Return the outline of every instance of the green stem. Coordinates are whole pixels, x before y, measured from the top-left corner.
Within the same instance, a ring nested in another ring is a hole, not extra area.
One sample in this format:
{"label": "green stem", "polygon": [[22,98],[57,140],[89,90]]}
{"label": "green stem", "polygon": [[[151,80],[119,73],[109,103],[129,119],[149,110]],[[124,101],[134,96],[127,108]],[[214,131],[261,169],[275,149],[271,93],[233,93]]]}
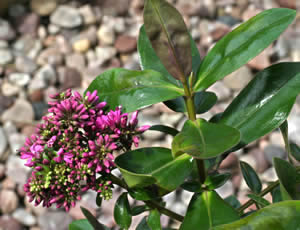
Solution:
{"label": "green stem", "polygon": [[[279,180],[278,180],[274,182],[273,182],[266,188],[258,194],[261,197],[265,196],[266,194],[270,192],[280,184]],[[239,208],[237,210],[241,215],[243,211],[250,206],[256,202],[251,199],[249,200]],[[296,167],[297,172],[299,172],[300,171],[300,167]]]}
{"label": "green stem", "polygon": [[[185,101],[187,109],[189,119],[192,121],[195,121],[196,119],[196,115],[194,101],[194,96],[189,87],[187,83],[188,82],[183,82],[183,86],[185,94]],[[206,176],[206,174],[204,160],[200,159],[196,159],[197,167],[198,167],[199,179],[202,184],[204,183]]]}
{"label": "green stem", "polygon": [[[177,220],[181,222],[183,221],[184,217],[162,206],[158,203],[154,201],[150,200],[148,201],[143,201],[145,204],[152,208],[154,208],[158,210],[161,213],[172,218]],[[112,183],[117,185],[127,190],[129,189],[127,184],[126,183],[126,182],[111,174],[110,174],[109,178],[112,182]]]}

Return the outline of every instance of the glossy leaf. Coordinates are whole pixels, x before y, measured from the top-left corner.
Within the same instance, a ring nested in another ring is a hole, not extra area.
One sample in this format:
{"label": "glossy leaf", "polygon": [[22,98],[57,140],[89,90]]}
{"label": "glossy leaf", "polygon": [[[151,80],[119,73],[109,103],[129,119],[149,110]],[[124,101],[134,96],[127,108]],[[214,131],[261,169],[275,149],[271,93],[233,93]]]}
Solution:
{"label": "glossy leaf", "polygon": [[145,205],[138,205],[140,206],[136,206],[131,209],[131,212],[133,216],[139,215],[140,214],[148,210],[148,207]]}
{"label": "glossy leaf", "polygon": [[[215,93],[211,92],[201,91],[202,92],[197,92],[194,97],[195,111],[198,114],[204,113],[211,109],[216,103],[217,101],[217,97]],[[179,97],[177,98],[172,100],[166,101],[164,103],[167,107],[176,112],[187,112],[187,110],[184,99],[183,97]]]}
{"label": "glossy leaf", "polygon": [[94,230],[93,226],[91,225],[87,219],[82,219],[73,221],[72,222],[69,226],[69,230]]}
{"label": "glossy leaf", "polygon": [[183,89],[179,88],[166,79],[164,76],[157,72],[151,70],[139,71],[128,70],[117,68],[105,72],[98,76],[90,85],[86,91],[91,91],[98,90],[98,95],[102,101],[106,101],[110,107],[114,109],[116,107],[122,105],[123,111],[126,112],[131,112],[150,105],[167,100],[176,98],[183,95]]}
{"label": "glossy leaf", "polygon": [[194,90],[198,91],[206,89],[218,80],[233,72],[256,56],[273,42],[288,26],[294,19],[296,15],[296,11],[295,10],[280,8],[276,8],[264,11],[242,24],[224,37],[219,41],[216,44],[209,52],[202,62],[198,74],[198,80],[194,86]]}
{"label": "glossy leaf", "polygon": [[[207,158],[211,158],[223,153],[224,152],[234,146],[239,142],[240,138],[239,131],[233,128],[226,125],[210,123],[202,119],[198,119],[194,122],[190,120],[186,121],[182,130],[179,134],[174,137],[172,144],[172,152],[175,157],[181,154],[186,153],[196,158],[206,159]],[[216,145],[216,139],[219,142]]]}
{"label": "glossy leaf", "polygon": [[268,133],[282,124],[286,119],[294,103],[296,98],[300,91],[300,63],[278,63],[258,73],[254,79],[248,84],[225,110],[219,122],[219,123],[226,124],[235,128],[241,132],[241,141],[240,146],[243,146],[251,142]]}
{"label": "glossy leaf", "polygon": [[130,225],[131,225],[132,217],[130,208],[127,196],[127,193],[122,193],[116,202],[114,210],[114,218],[116,222],[121,228],[125,229],[129,229]]}
{"label": "glossy leaf", "polygon": [[161,230],[162,228],[161,229],[160,216],[160,212],[159,214],[158,210],[154,209],[155,210],[151,210],[147,220],[147,223],[151,230]]}
{"label": "glossy leaf", "polygon": [[259,205],[261,208],[262,206],[262,208],[267,206],[270,205],[270,202],[265,199],[264,198],[259,196],[255,194],[248,194],[247,196],[251,199],[255,201],[255,203]]}
{"label": "glossy leaf", "polygon": [[155,184],[168,191],[172,191],[180,185],[190,173],[192,169],[193,161],[189,155],[185,154],[175,159],[173,157],[170,149],[163,148],[159,147],[154,147],[152,148],[142,148],[127,152],[117,157],[115,160],[116,165],[118,166],[123,175],[125,180],[130,187],[143,187]]}
{"label": "glossy leaf", "polygon": [[80,207],[82,212],[87,219],[89,223],[93,226],[93,228],[101,230],[107,230],[107,228],[105,226],[98,222],[98,220],[91,214],[89,210],[85,209],[84,207]]}
{"label": "glossy leaf", "polygon": [[[279,158],[274,158],[273,160],[275,169],[281,185],[284,189],[282,192],[287,192],[289,196],[293,199],[299,200],[300,198],[300,180],[299,175],[295,167],[286,161]],[[282,194],[283,198],[287,199],[287,197]]]}
{"label": "glossy leaf", "polygon": [[168,126],[162,125],[153,125],[155,126],[151,126],[149,129],[149,130],[158,131],[168,134],[173,135],[171,136],[175,136],[180,132],[174,128]]}
{"label": "glossy leaf", "polygon": [[180,186],[181,188],[190,192],[196,192],[198,193],[203,191],[202,186],[201,188],[201,184],[198,180],[196,181],[187,181],[185,182]]}
{"label": "glossy leaf", "polygon": [[128,190],[129,193],[131,197],[137,200],[141,200],[145,201],[159,198],[160,197],[166,193],[167,191],[154,184],[142,188],[138,187],[132,188]]}
{"label": "glossy leaf", "polygon": [[236,197],[237,196],[231,195],[227,197],[224,199],[224,200],[234,208],[237,209],[240,207],[241,207],[241,205],[239,201]]}
{"label": "glossy leaf", "polygon": [[299,146],[294,143],[290,143],[291,153],[294,158],[298,161],[300,161],[300,150]]}
{"label": "glossy leaf", "polygon": [[252,191],[257,194],[261,192],[262,186],[261,182],[258,176],[255,171],[248,163],[241,161],[240,160],[240,165],[243,176],[248,186],[251,190]]}
{"label": "glossy leaf", "polygon": [[207,187],[210,190],[214,190],[222,186],[231,178],[231,174],[229,173],[224,173],[220,174],[218,173],[216,174],[208,175],[204,183]]}
{"label": "glossy leaf", "polygon": [[192,62],[190,38],[187,28],[180,13],[170,4],[164,0],[146,0],[144,10],[144,24],[146,33],[157,55],[170,74],[175,78],[182,81],[192,73]]}
{"label": "glossy leaf", "polygon": [[214,226],[231,222],[239,219],[239,216],[236,210],[233,208],[226,202],[214,191],[206,191],[206,192],[195,194],[192,198],[188,207],[188,209],[183,222],[179,230],[190,230],[199,229],[199,226],[201,226],[201,230],[207,230]]}
{"label": "glossy leaf", "polygon": [[251,230],[282,230],[286,230],[297,229],[300,225],[300,201],[285,201],[274,204],[270,205],[238,221],[228,224],[223,225],[212,228],[211,230],[240,230],[244,229]]}
{"label": "glossy leaf", "polygon": [[[149,40],[145,31],[144,24],[140,29],[137,47],[139,54],[141,69],[144,70],[149,69],[154,70],[160,73],[174,84],[181,86],[182,84],[180,81],[171,76],[162,63],[155,52],[150,41]],[[192,67],[194,75],[195,76],[197,76],[197,72],[199,68],[201,61],[200,55],[196,44],[190,35],[191,50],[192,58]]]}

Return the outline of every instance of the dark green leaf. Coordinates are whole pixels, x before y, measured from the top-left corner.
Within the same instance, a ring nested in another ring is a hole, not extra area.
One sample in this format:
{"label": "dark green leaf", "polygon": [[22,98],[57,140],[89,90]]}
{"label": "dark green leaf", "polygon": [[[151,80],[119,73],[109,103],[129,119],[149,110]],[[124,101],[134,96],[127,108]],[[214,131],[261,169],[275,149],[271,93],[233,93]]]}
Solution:
{"label": "dark green leaf", "polygon": [[79,219],[81,220],[76,220],[72,222],[69,226],[69,230],[94,230],[93,226],[91,225],[87,219]]}
{"label": "dark green leaf", "polygon": [[289,196],[293,199],[299,200],[300,198],[300,186],[299,175],[295,167],[286,161],[279,158],[273,158],[274,165],[275,167],[276,173],[282,186],[284,190],[281,189],[284,200],[288,198],[284,196],[284,192],[287,192]]}
{"label": "dark green leaf", "polygon": [[139,215],[140,214],[148,210],[148,207],[145,205],[138,205],[140,206],[136,206],[131,209],[131,212],[133,216]]}
{"label": "dark green leaf", "polygon": [[160,217],[160,213],[155,209],[153,210],[151,210],[149,215],[148,218],[147,223],[151,230],[161,230],[162,228],[161,229]]}
{"label": "dark green leaf", "polygon": [[224,200],[232,206],[233,208],[238,209],[241,205],[239,201],[234,195],[229,195],[231,196],[226,197]]}
{"label": "dark green leaf", "polygon": [[214,191],[207,191],[202,193],[196,194],[191,199],[186,215],[182,224],[179,230],[189,230],[200,229],[199,227],[201,226],[201,230],[207,230],[214,226],[222,224],[226,224],[239,219],[239,216],[236,210],[234,209],[226,202]]}
{"label": "dark green leaf", "polygon": [[159,131],[164,133],[169,134],[173,136],[175,136],[180,132],[174,128],[168,126],[162,125],[155,125],[153,126],[152,126],[148,129],[150,130]]}
{"label": "dark green leaf", "polygon": [[263,208],[271,204],[270,203],[270,202],[263,198],[257,195],[253,194],[248,194],[247,196],[251,199],[255,201],[255,203],[259,205],[259,206]]}
{"label": "dark green leaf", "polygon": [[291,153],[294,158],[298,161],[300,161],[300,150],[299,146],[294,143],[290,143]]}
{"label": "dark green leaf", "polygon": [[[154,50],[151,43],[148,38],[146,33],[145,30],[144,26],[142,26],[139,33],[138,44],[138,49],[140,60],[141,67],[143,70],[150,69],[159,72],[171,81],[172,83],[181,87],[182,83],[178,80],[171,76],[159,59]],[[200,55],[197,46],[191,36],[190,37],[191,46],[192,60],[192,67],[195,78],[197,76],[197,72],[199,68],[201,61]]]}
{"label": "dark green leaf", "polygon": [[192,169],[193,161],[189,155],[185,154],[175,159],[173,157],[170,149],[163,148],[159,147],[155,147],[151,148],[142,148],[127,152],[117,157],[115,160],[116,165],[118,166],[123,175],[125,180],[130,187],[143,187],[155,184],[169,191],[171,191],[178,187],[185,179],[190,173]]}
{"label": "dark green leaf", "polygon": [[272,203],[276,203],[282,201],[282,198],[280,190],[280,186],[279,185],[277,186],[271,191],[272,199]]}
{"label": "dark green leaf", "polygon": [[147,223],[147,217],[145,216],[138,225],[136,229],[137,230],[151,230]]}
{"label": "dark green leaf", "polygon": [[185,190],[192,192],[202,192],[203,190],[201,186],[201,184],[198,180],[196,181],[187,181],[183,183],[180,187]]}
{"label": "dark green leaf", "polygon": [[211,230],[271,230],[288,230],[297,229],[300,225],[300,201],[286,201],[273,204],[268,206],[242,219],[233,223],[223,225],[212,228]]}
{"label": "dark green leaf", "polygon": [[102,198],[101,195],[100,197],[101,193],[97,193],[96,199],[96,203],[98,207],[101,207],[102,202]]}
{"label": "dark green leaf", "polygon": [[[203,119],[198,119],[195,121],[187,120],[182,130],[179,134],[174,137],[172,144],[172,152],[175,157],[183,153],[186,153],[196,158],[206,159],[207,158],[211,158],[223,153],[224,152],[234,146],[239,142],[240,138],[239,131],[229,126],[211,123],[208,122]],[[216,145],[216,139],[219,142]]]}
{"label": "dark green leaf", "polygon": [[122,193],[116,202],[114,210],[114,218],[116,222],[121,228],[125,229],[129,229],[130,225],[131,225],[132,217],[130,208],[127,196],[127,193]]}
{"label": "dark green leaf", "polygon": [[144,24],[146,33],[157,55],[165,67],[172,76],[182,81],[192,73],[192,61],[190,37],[186,26],[181,15],[174,7],[164,0],[146,0],[144,11]]}
{"label": "dark green leaf", "polygon": [[257,194],[261,192],[262,186],[261,182],[258,176],[255,171],[248,163],[241,161],[240,160],[240,165],[243,176],[248,186],[251,190],[252,191]]}
{"label": "dark green leaf", "polygon": [[151,70],[139,71],[127,70],[119,68],[116,69],[108,70],[97,77],[90,85],[86,91],[91,91],[98,90],[98,95],[102,101],[106,101],[111,108],[115,108],[121,104],[124,112],[131,112],[150,105],[160,102],[176,98],[176,97],[184,95],[183,90],[170,82],[164,76],[157,72]]}
{"label": "dark green leaf", "polygon": [[295,10],[280,8],[273,8],[275,9],[266,10],[247,21],[229,33],[219,41],[217,43],[209,52],[202,62],[198,74],[199,75],[198,80],[194,86],[194,91],[200,91],[206,89],[215,82],[223,78],[237,69],[259,54],[264,49],[270,45],[288,26],[293,20],[296,14]]}
{"label": "dark green leaf", "polygon": [[[217,96],[212,92],[200,91],[202,92],[199,92],[195,93],[194,100],[195,106],[195,110],[197,114],[205,113],[206,112],[214,106],[217,101]],[[179,97],[177,98],[172,100],[166,101],[164,103],[166,106],[176,112],[187,112],[187,110],[184,99],[183,97]]]}
{"label": "dark green leaf", "polygon": [[204,183],[207,187],[210,190],[214,190],[222,186],[231,178],[231,174],[229,173],[225,173],[221,174],[217,173],[217,174],[208,175]]}
{"label": "dark green leaf", "polygon": [[98,230],[98,229],[101,230],[106,230],[107,228],[105,226],[98,222],[98,220],[91,214],[89,210],[85,209],[84,207],[80,207],[82,212],[89,222],[94,228]]}
{"label": "dark green leaf", "polygon": [[243,146],[251,142],[268,133],[282,124],[286,119],[294,103],[296,98],[300,91],[300,63],[278,63],[260,72],[256,76],[240,93],[227,108],[224,112],[219,122],[233,127],[237,129],[241,132],[241,141],[240,145]]}
{"label": "dark green leaf", "polygon": [[285,147],[287,154],[288,152],[288,155],[289,159],[291,155],[291,151],[288,135],[288,123],[286,119],[280,126],[281,127],[279,127],[283,137],[285,143]]}
{"label": "dark green leaf", "polygon": [[165,190],[156,185],[150,185],[142,188],[136,187],[128,190],[129,193],[131,197],[137,200],[141,200],[145,201],[158,198],[167,193],[168,191]]}

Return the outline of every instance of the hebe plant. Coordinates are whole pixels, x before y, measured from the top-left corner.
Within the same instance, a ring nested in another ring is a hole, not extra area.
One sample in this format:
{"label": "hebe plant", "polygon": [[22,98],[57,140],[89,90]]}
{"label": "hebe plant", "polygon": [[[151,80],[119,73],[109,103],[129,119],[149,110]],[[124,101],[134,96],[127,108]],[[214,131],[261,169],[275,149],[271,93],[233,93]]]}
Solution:
{"label": "hebe plant", "polygon": [[[299,169],[300,151],[297,145],[289,143],[287,118],[300,91],[300,63],[292,63],[286,62],[273,65],[259,72],[255,77],[235,98],[225,111],[214,116],[208,121],[197,115],[208,111],[217,101],[216,95],[205,90],[216,82],[245,64],[273,42],[287,27],[293,20],[296,14],[294,10],[280,8],[267,10],[257,15],[239,26],[220,40],[215,45],[202,60],[181,16],[177,10],[164,0],[146,0],[144,12],[144,24],[140,30],[138,46],[142,71],[135,71],[118,68],[106,71],[95,79],[88,88],[84,97],[70,91],[52,96],[57,100],[51,103],[50,114],[44,118],[45,122],[39,126],[36,135],[26,141],[26,146],[21,149],[21,155],[34,170],[25,189],[31,200],[38,204],[42,202],[46,206],[56,203],[58,207],[62,206],[67,210],[79,200],[82,192],[92,189],[98,192],[97,204],[101,206],[101,198],[110,199],[115,184],[128,191],[118,197],[114,210],[114,219],[121,229],[130,229],[132,217],[145,212],[149,213],[138,226],[138,230],[161,229],[160,216],[162,214],[181,222],[180,230],[232,230],[236,229],[267,230],[283,229],[288,230],[298,229],[300,225],[300,178]],[[252,167],[244,162],[240,163],[243,176],[251,191],[248,202],[241,206],[234,196],[224,200],[214,190],[223,186],[230,177],[230,173],[219,173],[219,166],[228,155],[277,128],[281,129],[288,155],[288,162],[274,157],[274,164],[279,181],[271,182],[263,191],[261,181]],[[137,127],[137,110],[161,102],[175,111],[187,114],[188,118],[181,131],[162,125]],[[132,144],[138,145],[138,135],[150,128],[174,136],[171,148],[152,147],[131,149]],[[184,217],[164,207],[163,196],[180,188],[194,193]],[[87,219],[74,221],[70,226],[70,230],[87,229],[109,229],[100,223],[86,209],[81,208]],[[143,206],[129,206],[128,197],[145,202]],[[274,205],[262,197],[267,193],[271,193]],[[115,169],[121,172],[120,179],[110,172]],[[252,204],[256,204],[256,209],[245,213],[246,209]],[[120,153],[117,157],[113,155],[116,151]],[[129,120],[129,112],[134,112]]]}

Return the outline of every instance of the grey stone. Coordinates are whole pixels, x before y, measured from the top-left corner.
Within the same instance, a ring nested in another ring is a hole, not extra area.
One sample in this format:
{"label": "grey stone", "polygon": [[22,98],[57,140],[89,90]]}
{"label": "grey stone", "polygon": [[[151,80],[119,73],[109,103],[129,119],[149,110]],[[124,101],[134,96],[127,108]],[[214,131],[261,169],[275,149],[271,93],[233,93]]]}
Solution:
{"label": "grey stone", "polygon": [[223,79],[225,85],[231,89],[235,90],[239,90],[243,88],[250,82],[253,77],[253,76],[249,67],[245,66],[242,66],[242,67],[225,77],[224,80]]}
{"label": "grey stone", "polygon": [[12,134],[17,133],[17,128],[15,124],[11,121],[6,121],[8,122],[4,122],[3,128],[5,133],[7,137],[11,135]]}
{"label": "grey stone", "polygon": [[109,24],[103,24],[102,22],[102,24],[98,31],[97,30],[97,35],[99,40],[102,46],[103,45],[110,45],[114,43],[115,39],[115,34],[112,26],[107,25]]}
{"label": "grey stone", "polygon": [[3,95],[7,97],[13,96],[18,94],[20,90],[20,87],[9,82],[5,81],[6,82],[3,82],[1,86],[2,92]]}
{"label": "grey stone", "polygon": [[48,32],[53,35],[59,33],[59,32],[61,28],[58,26],[53,24],[49,24],[48,27]]}
{"label": "grey stone", "polygon": [[206,90],[214,92],[217,96],[219,101],[223,101],[228,99],[230,97],[231,93],[229,89],[225,86],[223,82],[219,81],[215,83]]}
{"label": "grey stone", "polygon": [[21,224],[19,222],[9,215],[3,215],[1,216],[0,217],[0,225],[2,230],[23,230],[23,228]]}
{"label": "grey stone", "polygon": [[269,144],[271,145],[266,146],[264,149],[264,154],[266,158],[266,160],[270,163],[268,164],[273,164],[273,157],[275,157],[283,159],[286,157],[286,153],[284,149],[283,148],[279,146],[273,145]]}
{"label": "grey stone", "polygon": [[9,45],[7,41],[3,40],[0,40],[0,49],[8,48]]}
{"label": "grey stone", "polygon": [[16,68],[18,71],[31,74],[32,73],[36,70],[38,66],[37,65],[32,59],[25,56],[19,56],[17,57],[16,58],[16,63],[15,61]]}
{"label": "grey stone", "polygon": [[75,8],[65,5],[60,5],[51,16],[50,19],[51,23],[52,23],[64,28],[74,28],[79,26],[82,25],[83,21],[81,16],[78,10]]}
{"label": "grey stone", "polygon": [[[96,58],[97,65],[101,66],[103,64],[107,61],[111,59],[115,56],[117,52],[115,48],[113,47],[96,47],[96,54],[97,60]],[[89,65],[93,66],[92,64]]]}
{"label": "grey stone", "polygon": [[0,40],[8,40],[6,41],[13,40],[15,38],[16,34],[12,27],[11,26],[8,21],[5,20],[0,18]]}
{"label": "grey stone", "polygon": [[32,59],[33,60],[37,57],[43,46],[42,45],[41,41],[37,39],[33,36],[29,34],[27,34],[20,37],[13,45],[13,49],[14,47],[15,51],[21,53],[18,55],[24,55]]}
{"label": "grey stone", "polygon": [[33,13],[31,13],[22,17],[22,21],[19,23],[17,28],[18,32],[22,33],[23,34],[36,34],[37,32],[38,27],[40,22],[40,18],[37,14]]}
{"label": "grey stone", "polygon": [[29,74],[25,73],[11,73],[8,78],[10,82],[21,87],[25,86],[29,83],[31,78]]}
{"label": "grey stone", "polygon": [[48,212],[43,215],[38,217],[38,223],[42,230],[57,230],[58,225],[59,227],[59,229],[62,230],[67,230],[69,225],[72,221],[72,219],[67,213],[60,211],[56,211],[58,212]]}
{"label": "grey stone", "polygon": [[12,155],[8,158],[6,166],[7,167],[6,174],[8,176],[16,183],[22,185],[26,183],[28,173],[29,173],[31,169],[23,164],[27,163],[26,162],[25,160],[20,159],[20,157],[15,155]]}
{"label": "grey stone", "polygon": [[46,0],[48,1],[40,0],[31,0],[31,7],[33,11],[42,16],[46,16],[49,15],[56,9],[57,5],[57,0]]}
{"label": "grey stone", "polygon": [[1,126],[0,129],[0,159],[1,157],[4,153],[7,147],[7,140],[6,136],[4,132],[4,130]]}
{"label": "grey stone", "polygon": [[96,15],[95,15],[91,6],[91,5],[86,4],[88,5],[84,5],[78,9],[83,18],[84,24],[87,25],[93,24],[96,23],[96,19],[97,21]]}
{"label": "grey stone", "polygon": [[19,133],[14,133],[10,135],[9,134],[8,139],[11,151],[11,153],[16,154],[19,149],[24,145],[26,138],[23,134]]}
{"label": "grey stone", "polygon": [[5,189],[0,191],[0,202],[1,204],[0,209],[3,214],[8,214],[12,212],[17,208],[18,204],[18,197],[15,192],[11,190],[7,190]]}
{"label": "grey stone", "polygon": [[66,58],[66,66],[72,68],[74,68],[80,71],[85,68],[85,59],[83,55],[78,53],[72,53],[74,54],[67,55]]}
{"label": "grey stone", "polygon": [[228,181],[222,186],[216,189],[216,192],[223,198],[225,198],[233,194],[234,194],[234,188],[232,183],[230,180]]}
{"label": "grey stone", "polygon": [[21,223],[26,226],[31,226],[35,225],[37,221],[35,216],[34,216],[30,213],[24,209],[23,208],[19,208],[17,209],[13,212],[12,216]]}
{"label": "grey stone", "polygon": [[12,107],[11,107],[2,114],[2,121],[11,121],[22,124],[28,122],[32,122],[34,117],[34,113],[31,104],[27,101],[21,98],[17,100],[16,101]]}
{"label": "grey stone", "polygon": [[63,56],[60,49],[57,47],[51,47],[46,49],[42,51],[41,51],[37,59],[37,63],[42,66],[45,65],[49,64],[57,66],[62,64],[63,62]]}
{"label": "grey stone", "polygon": [[0,65],[5,65],[11,63],[13,60],[13,55],[11,51],[7,49],[0,49]]}
{"label": "grey stone", "polygon": [[278,178],[274,167],[272,167],[268,169],[261,175],[261,180],[264,181],[269,182],[278,180]]}
{"label": "grey stone", "polygon": [[59,82],[60,82],[62,86],[62,90],[65,90],[69,88],[76,88],[81,86],[82,77],[81,76],[80,72],[73,68],[63,67],[59,69]]}
{"label": "grey stone", "polygon": [[51,65],[45,65],[38,70],[34,76],[34,77],[29,86],[30,91],[31,90],[42,89],[54,84],[56,83],[57,78],[55,70]]}

